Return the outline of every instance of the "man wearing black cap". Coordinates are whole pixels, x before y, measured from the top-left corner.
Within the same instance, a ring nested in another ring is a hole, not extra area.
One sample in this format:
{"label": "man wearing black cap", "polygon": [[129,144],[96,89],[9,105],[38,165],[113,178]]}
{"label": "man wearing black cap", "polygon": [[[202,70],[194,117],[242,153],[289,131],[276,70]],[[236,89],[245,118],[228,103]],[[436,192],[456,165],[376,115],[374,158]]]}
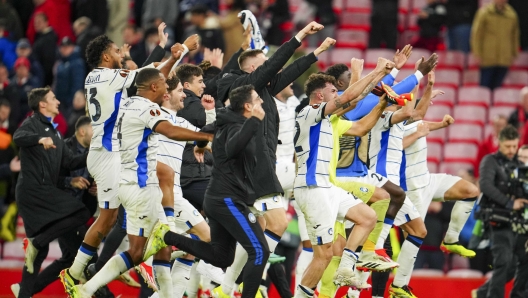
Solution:
{"label": "man wearing black cap", "polygon": [[73,41],[68,37],[63,37],[59,46],[59,51],[60,57],[56,69],[53,88],[56,95],[61,101],[61,110],[65,115],[69,115],[72,107],[73,98],[75,93],[80,90],[83,90],[84,86],[85,65],[81,57],[81,54]]}

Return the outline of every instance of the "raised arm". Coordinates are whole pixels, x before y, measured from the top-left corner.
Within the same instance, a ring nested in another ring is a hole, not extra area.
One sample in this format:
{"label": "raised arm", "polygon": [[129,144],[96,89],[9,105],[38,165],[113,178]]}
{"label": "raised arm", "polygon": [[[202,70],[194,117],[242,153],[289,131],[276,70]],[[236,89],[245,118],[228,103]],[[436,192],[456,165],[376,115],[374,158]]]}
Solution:
{"label": "raised arm", "polygon": [[240,129],[236,131],[232,130],[228,132],[226,144],[226,154],[228,158],[232,158],[236,156],[245,149],[248,143],[253,137],[256,133],[261,122],[264,118],[265,112],[260,104],[255,104],[251,112],[251,117],[246,119],[244,123]]}
{"label": "raised arm", "polygon": [[380,97],[378,105],[367,115],[360,120],[354,123],[352,126],[344,135],[349,136],[355,136],[362,137],[368,133],[372,129],[379,119],[384,110],[387,106],[387,102],[385,99],[386,94]]}
{"label": "raised arm", "polygon": [[213,140],[213,136],[214,135],[200,132],[197,132],[170,124],[169,122],[164,120],[165,121],[159,121],[154,128],[154,132],[162,134],[171,139],[177,141],[207,141],[209,142]]}
{"label": "raised arm", "polygon": [[416,129],[416,131],[404,137],[403,142],[403,148],[405,149],[409,147],[411,145],[417,140],[422,137],[426,137],[429,134],[430,130],[429,125],[426,123],[418,123]]}

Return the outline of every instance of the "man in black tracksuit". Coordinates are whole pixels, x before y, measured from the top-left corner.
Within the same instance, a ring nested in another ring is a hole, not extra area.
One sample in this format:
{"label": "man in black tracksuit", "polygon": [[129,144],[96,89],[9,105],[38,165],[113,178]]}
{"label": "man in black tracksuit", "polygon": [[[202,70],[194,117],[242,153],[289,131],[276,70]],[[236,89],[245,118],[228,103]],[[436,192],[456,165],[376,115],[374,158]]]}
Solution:
{"label": "man in black tracksuit", "polygon": [[175,246],[217,267],[224,268],[230,266],[234,259],[235,249],[237,241],[248,252],[248,258],[243,280],[244,284],[243,298],[254,298],[258,290],[263,271],[269,256],[269,249],[263,232],[255,216],[249,209],[257,198],[254,189],[259,182],[255,179],[254,174],[257,170],[258,158],[257,132],[262,124],[265,114],[261,105],[262,101],[251,85],[245,85],[230,91],[231,106],[219,111],[216,122],[216,129],[213,145],[214,166],[211,179],[207,189],[204,204],[204,211],[209,220],[209,224],[211,231],[211,243],[191,239],[169,231],[164,236],[165,243]]}
{"label": "man in black tracksuit", "polygon": [[74,156],[64,143],[52,120],[59,113],[58,108],[60,103],[48,87],[33,89],[29,95],[29,104],[35,114],[28,118],[14,134],[14,142],[20,149],[21,170],[16,189],[16,200],[24,225],[28,239],[25,242],[26,250],[25,254],[26,260],[18,297],[23,298],[30,297],[35,282],[41,266],[48,253],[49,243],[58,237],[65,237],[68,232],[84,224],[91,215],[82,202],[76,199],[70,194],[57,187],[61,166],[73,170],[85,167],[87,154],[78,155]]}

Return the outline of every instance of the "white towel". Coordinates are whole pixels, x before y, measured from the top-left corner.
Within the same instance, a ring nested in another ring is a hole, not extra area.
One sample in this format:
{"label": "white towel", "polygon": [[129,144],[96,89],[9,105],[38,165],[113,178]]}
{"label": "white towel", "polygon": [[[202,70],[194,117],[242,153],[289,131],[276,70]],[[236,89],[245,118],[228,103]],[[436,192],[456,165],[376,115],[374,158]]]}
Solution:
{"label": "white towel", "polygon": [[242,10],[238,15],[241,19],[243,27],[245,31],[251,22],[252,27],[251,36],[251,46],[250,44],[251,49],[258,49],[262,50],[267,55],[268,49],[260,31],[258,22],[256,18],[251,11],[247,10]]}

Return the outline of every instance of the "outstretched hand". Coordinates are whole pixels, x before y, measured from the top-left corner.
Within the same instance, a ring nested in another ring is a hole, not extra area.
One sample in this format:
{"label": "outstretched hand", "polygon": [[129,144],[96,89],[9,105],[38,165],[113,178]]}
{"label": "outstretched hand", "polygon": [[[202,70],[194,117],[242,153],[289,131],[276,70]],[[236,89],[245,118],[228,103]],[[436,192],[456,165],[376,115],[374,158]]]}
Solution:
{"label": "outstretched hand", "polygon": [[335,39],[328,37],[327,37],[323,43],[314,51],[314,55],[317,56],[323,52],[327,50],[332,46],[335,45],[336,41]]}
{"label": "outstretched hand", "polygon": [[168,33],[164,33],[164,29],[166,28],[166,24],[163,22],[162,21],[158,27],[158,34],[160,42],[159,41],[159,46],[163,48],[165,48],[166,45],[168,40]]}
{"label": "outstretched hand", "polygon": [[397,50],[393,58],[393,60],[395,64],[395,66],[398,70],[402,68],[405,64],[410,56],[412,52],[412,46],[408,44],[402,50],[402,51]]}

